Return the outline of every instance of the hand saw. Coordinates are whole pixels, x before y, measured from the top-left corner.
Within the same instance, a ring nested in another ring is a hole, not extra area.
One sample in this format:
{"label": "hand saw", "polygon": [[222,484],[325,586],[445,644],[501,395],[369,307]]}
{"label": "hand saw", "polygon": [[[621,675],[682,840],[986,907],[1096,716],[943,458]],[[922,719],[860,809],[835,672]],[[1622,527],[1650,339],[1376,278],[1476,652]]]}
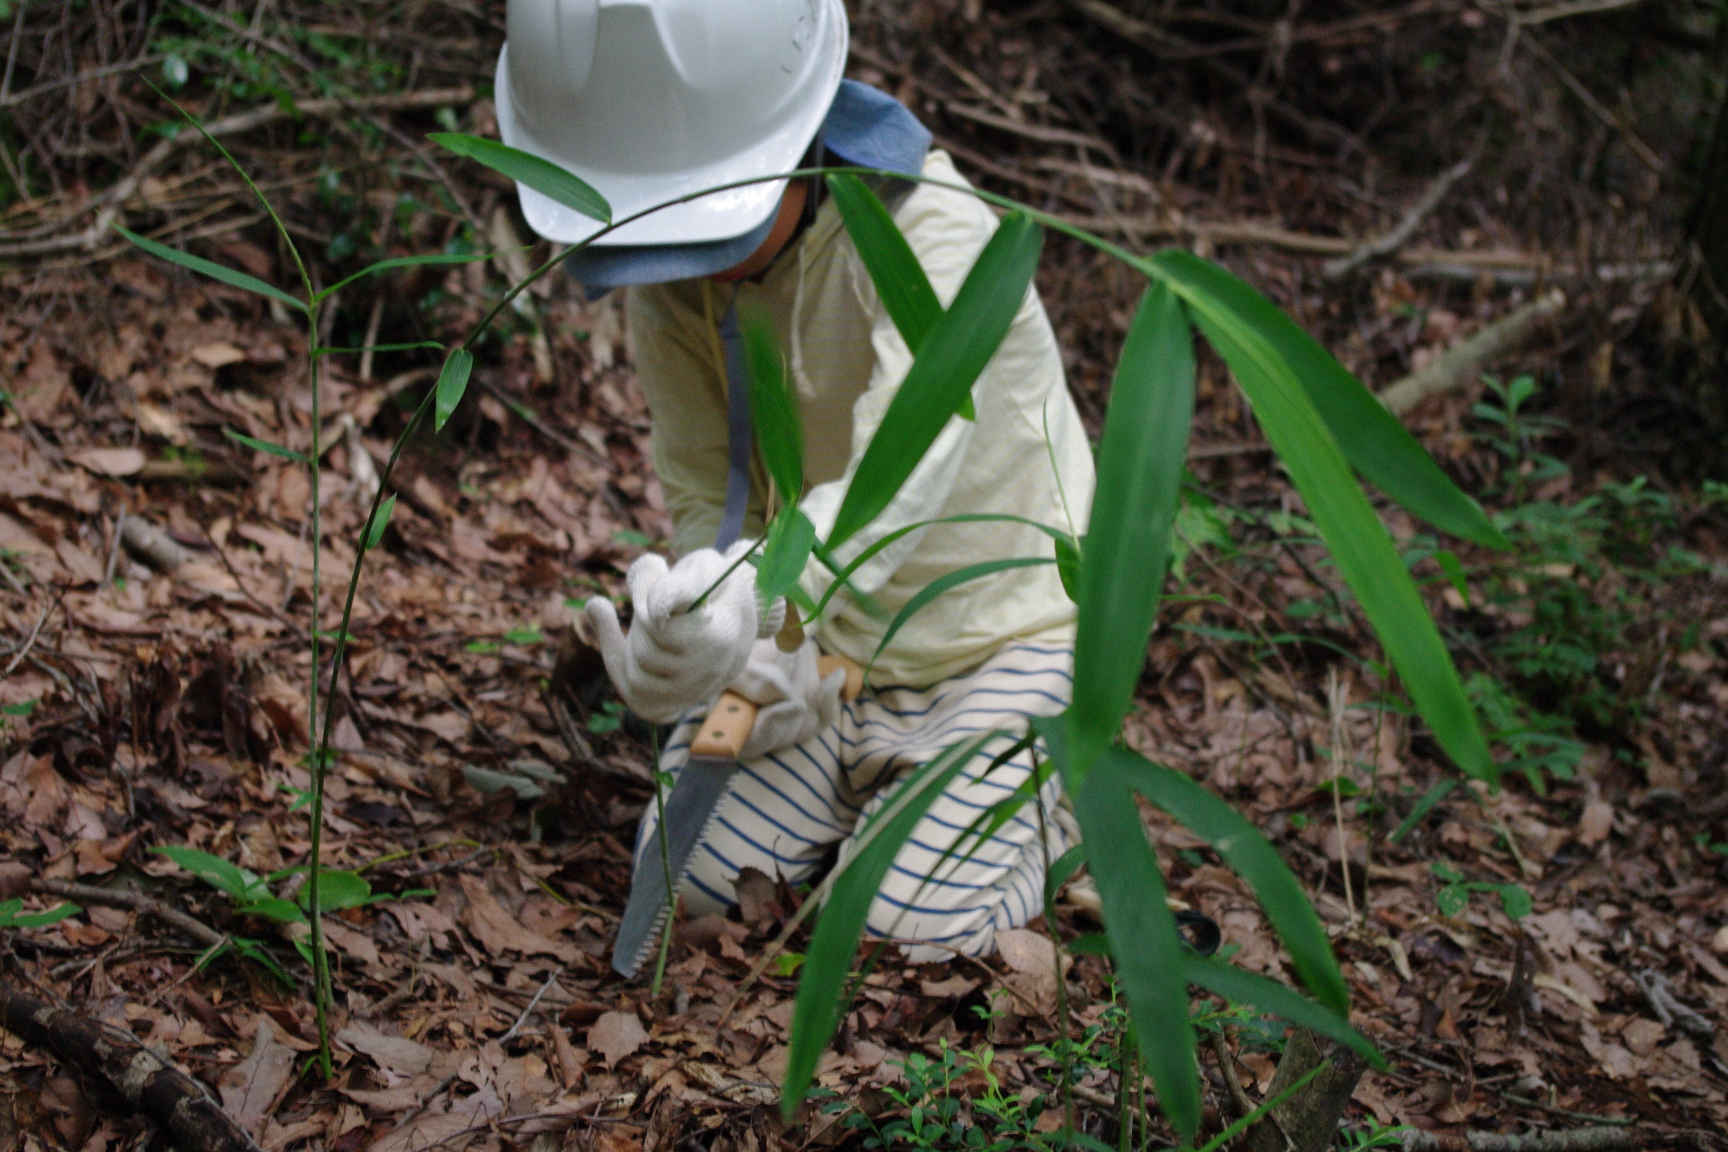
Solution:
{"label": "hand saw", "polygon": [[[738,754],[753,731],[758,706],[729,691],[719,697],[692,742],[689,758],[665,802],[663,820],[658,834],[666,838],[666,854],[663,858],[657,842],[650,844],[635,876],[615,944],[612,963],[615,970],[626,977],[634,976],[654,947],[668,911],[668,891],[675,892],[689,871],[692,855],[705,836],[733,775],[739,769]],[[847,671],[841,697],[850,702],[862,688],[862,669],[842,657],[818,656],[818,675],[824,678],[840,667]]]}

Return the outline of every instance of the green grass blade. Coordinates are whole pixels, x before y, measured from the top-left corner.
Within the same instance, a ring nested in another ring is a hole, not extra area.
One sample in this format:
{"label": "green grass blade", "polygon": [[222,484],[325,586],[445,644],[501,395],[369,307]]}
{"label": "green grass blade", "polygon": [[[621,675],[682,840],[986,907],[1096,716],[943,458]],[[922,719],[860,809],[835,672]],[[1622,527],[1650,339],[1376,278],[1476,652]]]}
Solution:
{"label": "green grass blade", "polygon": [[914,357],[945,311],[913,251],[881,200],[854,174],[838,174],[827,177],[827,183],[846,228],[889,315]]}
{"label": "green grass blade", "polygon": [[787,506],[770,525],[765,542],[762,561],[757,572],[757,584],[763,598],[768,603],[785,594],[797,582],[805,567],[815,540],[815,527],[806,514],[796,506]]}
{"label": "green grass blade", "polygon": [[781,352],[771,323],[766,316],[749,309],[740,309],[740,325],[743,338],[752,415],[759,451],[784,505],[795,505],[803,497],[803,437],[798,410],[787,388]]}
{"label": "green grass blade", "polygon": [[1252,887],[1289,954],[1298,977],[1328,1009],[1346,1018],[1349,1010],[1349,992],[1332,951],[1326,932],[1297,879],[1270,843],[1229,804],[1184,775],[1118,745],[1106,753],[1115,771],[1136,791],[1202,838]]}
{"label": "green grass blade", "polygon": [[891,622],[871,657],[870,666],[874,664],[904,624],[932,601],[958,585],[990,575],[1000,571],[1056,563],[1052,557],[1012,558],[983,562],[950,572],[928,583],[902,607]]}
{"label": "green grass blade", "polygon": [[429,253],[419,255],[386,259],[367,266],[317,293],[313,298],[315,302],[322,301],[349,284],[362,278],[395,268],[424,265],[448,265],[488,260],[496,253],[471,253],[465,254],[443,253]]}
{"label": "green grass blade", "polygon": [[114,229],[134,245],[153,255],[190,270],[245,290],[278,300],[303,312],[307,310],[307,305],[295,297],[255,277],[140,236],[116,224]]}
{"label": "green grass blade", "polygon": [[1460,781],[1455,778],[1447,778],[1439,781],[1424,794],[1388,839],[1394,843],[1401,842],[1435,807],[1459,786]]}
{"label": "green grass blade", "polygon": [[986,743],[1004,734],[992,731],[950,747],[901,783],[889,802],[867,823],[851,855],[831,878],[827,896],[801,970],[790,1033],[782,1101],[782,1113],[790,1120],[808,1092],[819,1058],[831,1039],[844,1007],[840,1002],[868,913],[894,857],[931,804]]}
{"label": "green grass blade", "polygon": [[302,464],[308,463],[308,459],[305,455],[285,447],[224,428],[223,432],[225,436],[237,443],[248,448]]}
{"label": "green grass blade", "polygon": [[1199,1124],[1201,1105],[1181,941],[1174,917],[1165,901],[1165,885],[1128,786],[1107,758],[1097,762],[1085,776],[1074,799],[1091,872],[1102,896],[1103,916],[1119,983],[1130,1007],[1142,1061],[1155,1081],[1159,1103],[1185,1145],[1191,1143]]}
{"label": "green grass blade", "polygon": [[1184,979],[1232,1001],[1251,1004],[1271,1014],[1337,1040],[1359,1053],[1377,1068],[1386,1068],[1386,1062],[1369,1041],[1349,1026],[1346,1017],[1301,995],[1281,983],[1222,962],[1187,952],[1180,958]]}
{"label": "green grass blade", "polygon": [[1153,262],[1186,296],[1201,293],[1251,327],[1289,366],[1353,468],[1415,516],[1451,534],[1490,547],[1505,549],[1510,545],[1477,504],[1452,481],[1395,416],[1341,364],[1260,292],[1222,267],[1180,249],[1169,249],[1153,257]]}
{"label": "green grass blade", "polygon": [[602,195],[579,177],[544,159],[500,142],[462,133],[432,133],[428,138],[451,152],[474,160],[582,214],[605,224],[611,224],[612,209]]}
{"label": "green grass blade", "polygon": [[[1492,781],[1498,773],[1455,667],[1409,573],[1396,552],[1390,536],[1366,498],[1331,432],[1281,353],[1232,310],[1205,292],[1188,292],[1186,298],[1190,313],[1235,375],[1262,428],[1295,483],[1342,576],[1356,596],[1415,705],[1446,752],[1471,777]],[[1082,699],[1077,670],[1076,699]]]}
{"label": "green grass blade", "polygon": [[444,365],[437,380],[434,416],[434,431],[440,431],[457,407],[464,395],[474,363],[473,355],[465,348],[457,348],[451,352]]}
{"label": "green grass blade", "polygon": [[1056,540],[1059,556],[1062,543],[1069,540],[1068,535],[1060,530],[1030,519],[1009,514],[985,513],[968,513],[915,522],[887,534],[873,543],[847,564],[838,568],[834,579],[812,611],[811,618],[815,618],[826,606],[832,596],[845,586],[853,573],[884,549],[910,533],[929,526],[942,524],[990,521],[1011,522],[1034,528]]}
{"label": "green grass blade", "polygon": [[1155,281],[1147,290],[1129,330],[1117,368],[1098,453],[1096,489],[1079,577],[1072,736],[1075,742],[1072,772],[1082,776],[1091,761],[1115,740],[1145,662],[1147,642],[1156,614],[1167,562],[1170,531],[1177,512],[1194,401],[1194,356],[1190,322],[1172,290]]}
{"label": "green grass blade", "polygon": [[354,347],[319,347],[314,350],[314,355],[351,354],[362,354],[368,351],[379,353],[427,349],[442,349],[444,345],[436,341],[421,341],[417,342],[388,344]]}
{"label": "green grass blade", "polygon": [[1008,332],[1036,268],[1042,243],[1042,232],[1024,213],[1014,212],[1005,217],[968,274],[949,309],[930,331],[865,452],[843,499],[826,546],[836,548],[876,517],[891,501],[963,401]]}

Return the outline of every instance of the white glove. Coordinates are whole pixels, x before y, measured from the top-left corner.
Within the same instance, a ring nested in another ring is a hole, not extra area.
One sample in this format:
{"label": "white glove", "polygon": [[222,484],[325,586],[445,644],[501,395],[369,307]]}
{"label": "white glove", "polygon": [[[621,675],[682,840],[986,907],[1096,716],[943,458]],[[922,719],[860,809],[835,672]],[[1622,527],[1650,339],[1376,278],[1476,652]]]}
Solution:
{"label": "white glove", "polygon": [[609,676],[625,703],[638,715],[652,722],[673,722],[689,707],[713,700],[745,669],[754,640],[777,631],[784,618],[783,600],[765,610],[757,598],[754,567],[741,563],[709,594],[701,609],[686,611],[754,542],[739,541],[723,555],[713,549],[698,549],[670,568],[660,555],[644,554],[629,569],[627,581],[636,613],[628,637],[622,632],[614,606],[604,597],[591,598],[586,606]]}
{"label": "white glove", "polygon": [[740,758],[760,757],[804,743],[838,722],[846,671],[837,667],[825,679],[818,674],[816,644],[808,640],[793,653],[782,653],[772,639],[755,643],[743,672],[730,684],[730,690],[760,706],[751,735],[741,750]]}

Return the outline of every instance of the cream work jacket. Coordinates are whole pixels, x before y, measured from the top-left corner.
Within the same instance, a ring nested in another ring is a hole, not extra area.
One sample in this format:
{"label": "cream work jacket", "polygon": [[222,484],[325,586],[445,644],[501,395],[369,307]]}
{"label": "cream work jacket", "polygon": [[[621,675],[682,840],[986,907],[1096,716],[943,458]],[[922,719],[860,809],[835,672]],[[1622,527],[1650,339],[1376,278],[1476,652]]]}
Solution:
{"label": "cream work jacket", "polygon": [[[629,289],[627,315],[634,363],[653,416],[653,459],[674,524],[674,547],[680,555],[713,544],[722,516],[727,476],[726,372],[717,323],[735,291],[739,306],[768,316],[776,328],[804,428],[806,489],[801,504],[825,540],[859,460],[911,365],[912,355],[883,306],[831,199],[822,205],[811,225],[758,281],[734,285],[699,279]],[[964,513],[1004,513],[1083,533],[1095,481],[1090,446],[1069,393],[1053,331],[1034,287],[1029,289],[1002,344],[973,388],[976,422],[953,416],[887,510],[837,551],[843,563],[894,530],[916,522]],[[923,608],[900,630],[875,664],[873,682],[922,688],[978,665],[1008,640],[1071,631],[1074,611],[1053,565],[1010,569],[958,585]],[[897,611],[932,580],[990,559],[1054,556],[1052,540],[1034,528],[1006,522],[974,522],[921,528],[889,546],[856,572],[851,582],[874,603],[858,603],[846,591],[836,595],[812,630],[825,650],[867,663]],[[986,204],[966,192],[917,183],[892,213],[946,308],[997,225]],[[757,458],[745,535],[762,532],[770,488]],[[935,149],[925,159],[924,176],[967,188],[946,153]],[[830,572],[813,559],[800,582],[817,599],[830,583]]]}

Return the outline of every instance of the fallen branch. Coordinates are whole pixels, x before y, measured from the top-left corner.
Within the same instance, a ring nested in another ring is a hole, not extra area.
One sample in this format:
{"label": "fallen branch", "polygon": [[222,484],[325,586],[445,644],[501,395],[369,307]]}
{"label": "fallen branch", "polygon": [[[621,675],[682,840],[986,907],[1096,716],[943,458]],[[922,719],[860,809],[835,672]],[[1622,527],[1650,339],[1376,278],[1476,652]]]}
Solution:
{"label": "fallen branch", "polygon": [[1486,365],[1528,343],[1546,321],[1558,314],[1566,302],[1564,293],[1557,289],[1519,308],[1438,356],[1421,370],[1394,383],[1378,393],[1382,402],[1394,415],[1403,416],[1428,399],[1472,384]]}
{"label": "fallen branch", "polygon": [[180,1071],[129,1032],[26,995],[5,984],[0,984],[0,1026],[32,1045],[48,1049],[65,1062],[109,1084],[129,1105],[168,1132],[179,1152],[261,1152],[259,1146],[227,1115],[199,1082]]}
{"label": "fallen branch", "polygon": [[1410,1130],[1402,1134],[1404,1152],[1636,1152],[1657,1147],[1706,1147],[1695,1133],[1660,1133],[1625,1127],[1590,1127],[1580,1129],[1537,1132],[1523,1135],[1475,1132],[1465,1133],[1442,1133]]}
{"label": "fallen branch", "polygon": [[43,895],[50,895],[82,904],[102,906],[128,910],[152,917],[175,929],[206,949],[225,943],[229,938],[215,931],[191,916],[140,892],[105,888],[57,880],[35,879],[30,882],[29,891]]}
{"label": "fallen branch", "polygon": [[1454,184],[1471,170],[1475,159],[1471,157],[1457,163],[1440,175],[1398,223],[1383,235],[1361,245],[1344,257],[1328,261],[1322,268],[1322,274],[1329,278],[1342,277],[1369,262],[1387,257],[1402,248],[1422,222],[1441,202]]}

